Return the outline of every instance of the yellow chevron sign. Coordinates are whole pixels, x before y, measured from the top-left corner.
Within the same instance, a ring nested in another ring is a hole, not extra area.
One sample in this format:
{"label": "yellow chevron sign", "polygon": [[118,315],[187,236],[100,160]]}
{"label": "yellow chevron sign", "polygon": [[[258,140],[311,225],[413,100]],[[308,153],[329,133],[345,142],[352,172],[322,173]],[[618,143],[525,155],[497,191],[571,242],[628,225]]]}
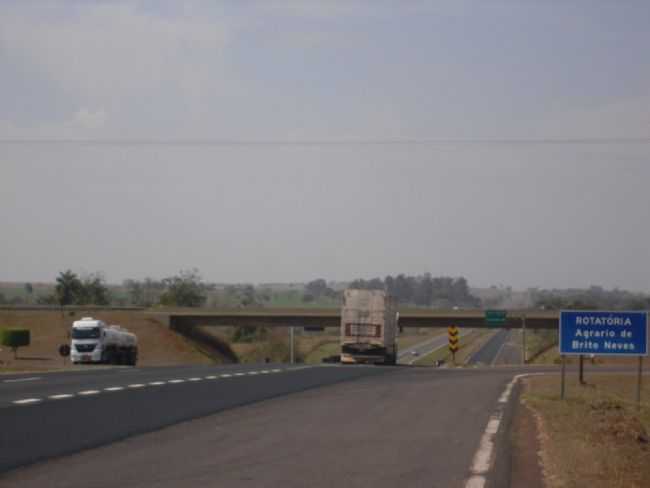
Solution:
{"label": "yellow chevron sign", "polygon": [[459,329],[455,326],[449,326],[448,331],[449,350],[454,354],[458,351],[460,346],[459,341]]}

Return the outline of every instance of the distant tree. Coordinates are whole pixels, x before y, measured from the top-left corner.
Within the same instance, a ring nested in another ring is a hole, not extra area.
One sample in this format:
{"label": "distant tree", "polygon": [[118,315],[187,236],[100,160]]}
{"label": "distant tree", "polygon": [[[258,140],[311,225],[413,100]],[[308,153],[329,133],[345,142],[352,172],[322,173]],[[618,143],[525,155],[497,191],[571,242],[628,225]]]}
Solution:
{"label": "distant tree", "polygon": [[181,270],[178,275],[166,278],[162,282],[165,288],[160,300],[163,305],[170,306],[201,307],[205,302],[207,298],[205,292],[208,286],[203,283],[198,270],[195,268],[190,270]]}
{"label": "distant tree", "polygon": [[33,297],[34,289],[32,284],[28,282],[29,283],[25,283],[24,288],[25,291],[28,297],[28,302],[32,302]]}
{"label": "distant tree", "polygon": [[145,291],[142,282],[130,279],[123,281],[123,286],[126,288],[130,303],[137,306],[143,306],[145,301]]}
{"label": "distant tree", "polygon": [[244,285],[241,291],[241,306],[248,307],[253,306],[258,304],[256,298],[256,294],[254,286],[249,284],[250,285]]}
{"label": "distant tree", "polygon": [[314,297],[319,297],[325,293],[328,288],[327,283],[324,279],[316,279],[306,284],[305,288],[305,292],[312,295]]}
{"label": "distant tree", "polygon": [[74,304],[77,304],[82,295],[83,285],[78,276],[70,270],[60,273],[56,280],[55,292],[57,297],[57,302],[62,306]]}
{"label": "distant tree", "polygon": [[104,276],[101,273],[97,272],[84,277],[80,294],[77,300],[78,305],[90,304],[104,306],[110,304],[110,292],[106,284]]}

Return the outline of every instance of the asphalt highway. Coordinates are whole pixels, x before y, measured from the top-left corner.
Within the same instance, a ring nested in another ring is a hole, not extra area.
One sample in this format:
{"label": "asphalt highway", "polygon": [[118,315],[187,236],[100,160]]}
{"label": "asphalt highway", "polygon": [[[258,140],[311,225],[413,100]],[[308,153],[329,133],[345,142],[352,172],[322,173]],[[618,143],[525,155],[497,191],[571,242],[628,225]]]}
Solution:
{"label": "asphalt highway", "polygon": [[[172,368],[124,373],[114,370],[87,375],[75,374],[69,384],[57,374],[55,381],[75,388],[89,388],[97,376],[96,390],[115,383],[121,378],[142,383],[185,378],[183,383],[155,385],[28,404],[6,404],[11,395],[3,394],[2,470],[63,454],[71,454],[6,472],[0,478],[1,487],[82,487],[86,488],[207,486],[222,487],[334,487],[464,487],[476,460],[476,453],[493,421],[495,410],[501,407],[494,442],[504,446],[510,416],[503,393],[519,369],[450,369],[397,367],[317,366],[303,369],[271,366],[278,373],[260,373],[266,366],[247,368]],[[18,392],[35,396],[53,392],[33,380],[22,382],[26,389]],[[506,469],[496,462],[489,482],[500,486]],[[206,379],[226,371],[243,375]],[[0,388],[15,391],[17,383],[4,383]],[[501,453],[499,446],[488,458]]]}
{"label": "asphalt highway", "polygon": [[90,368],[86,371],[59,373],[2,376],[0,384],[0,417],[2,424],[0,431],[0,472],[38,461],[113,442],[133,435],[151,431],[170,425],[250,403],[352,379],[387,374],[391,368],[324,366],[317,367],[264,364],[252,366],[207,366],[152,368]]}
{"label": "asphalt highway", "polygon": [[475,365],[500,365],[507,364],[516,365],[521,363],[521,349],[519,344],[514,342],[514,334],[510,331],[506,329],[502,329],[497,332],[477,351],[468,359],[468,364]]}

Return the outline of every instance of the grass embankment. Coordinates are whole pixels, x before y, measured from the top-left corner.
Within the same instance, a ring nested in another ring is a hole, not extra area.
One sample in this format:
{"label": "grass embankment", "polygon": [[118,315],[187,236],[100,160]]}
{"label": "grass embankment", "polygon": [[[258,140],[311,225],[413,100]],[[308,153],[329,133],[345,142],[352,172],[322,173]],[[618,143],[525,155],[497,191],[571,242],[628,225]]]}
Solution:
{"label": "grass embankment", "polygon": [[[455,364],[460,365],[464,364],[474,352],[481,348],[489,338],[493,331],[485,329],[478,329],[473,331],[469,334],[461,337],[459,350],[455,356]],[[443,361],[447,364],[452,364],[452,355],[447,345],[435,350],[430,353],[419,358],[414,364],[418,366],[431,366],[435,365],[437,361]]]}
{"label": "grass embankment", "polygon": [[560,400],[560,376],[535,377],[527,379],[522,401],[532,409],[537,419],[542,451],[541,457],[547,484],[550,488],[571,487],[612,488],[638,488],[650,486],[650,446],[648,434],[650,430],[650,386],[646,377],[643,385],[641,410],[637,411],[635,401],[637,376],[632,375],[596,375],[587,377],[588,385],[580,386],[575,377],[567,378],[566,400]]}
{"label": "grass embankment", "polygon": [[[70,340],[68,334],[73,321],[89,315],[105,321],[110,324],[119,324],[137,335],[139,343],[139,365],[205,364],[214,362],[201,353],[188,341],[154,319],[139,311],[94,311],[90,313],[66,312],[63,316],[60,311],[42,311],[0,310],[0,328],[24,328],[31,331],[31,345],[18,349],[18,359],[14,360],[12,352],[8,348],[2,347],[0,353],[0,371],[7,372],[62,369],[64,365],[63,360],[58,353],[58,347],[62,344],[69,344]],[[72,368],[68,361],[65,368]]]}
{"label": "grass embankment", "polygon": [[[288,362],[290,357],[289,337],[289,329],[284,327],[277,327],[264,329],[258,328],[242,340],[236,338],[236,327],[207,327],[202,328],[206,333],[215,335],[228,343],[240,362],[245,363],[263,362],[267,359],[272,362]],[[294,328],[295,352],[296,361],[311,364],[321,363],[324,358],[340,354],[341,350],[339,328],[332,327],[319,332],[306,332],[298,328]],[[431,329],[425,328],[404,331],[397,339],[398,350],[402,350],[411,346],[428,340],[443,332],[439,329]]]}

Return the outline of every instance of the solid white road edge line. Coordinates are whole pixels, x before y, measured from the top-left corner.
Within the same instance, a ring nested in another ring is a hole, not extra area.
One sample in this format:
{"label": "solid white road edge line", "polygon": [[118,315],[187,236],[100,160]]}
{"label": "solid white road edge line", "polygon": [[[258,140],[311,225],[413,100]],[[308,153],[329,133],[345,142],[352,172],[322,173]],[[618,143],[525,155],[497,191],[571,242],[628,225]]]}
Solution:
{"label": "solid white road edge line", "polygon": [[494,440],[499,429],[505,405],[509,400],[513,389],[516,383],[522,378],[530,376],[542,375],[546,373],[529,373],[516,375],[513,378],[508,384],[499,398],[497,408],[490,418],[480,441],[478,449],[474,456],[470,470],[472,476],[465,482],[465,488],[484,488],[486,481],[486,476],[488,472],[493,465],[495,460],[494,451]]}

